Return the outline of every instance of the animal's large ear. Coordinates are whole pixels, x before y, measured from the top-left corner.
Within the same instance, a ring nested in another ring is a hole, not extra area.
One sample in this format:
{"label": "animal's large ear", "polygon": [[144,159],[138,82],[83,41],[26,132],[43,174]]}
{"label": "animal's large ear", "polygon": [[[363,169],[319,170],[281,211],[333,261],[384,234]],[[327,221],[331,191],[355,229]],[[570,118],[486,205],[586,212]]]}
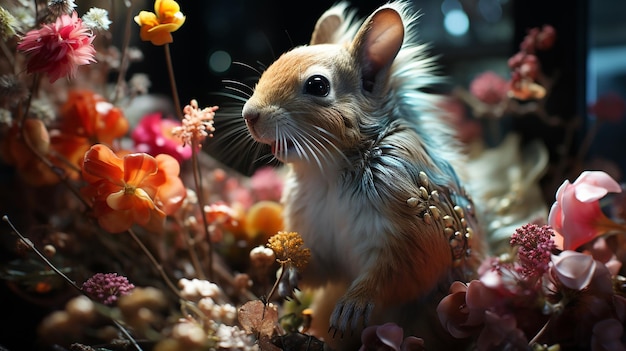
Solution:
{"label": "animal's large ear", "polygon": [[356,35],[351,47],[351,53],[360,64],[362,70],[363,88],[371,93],[386,75],[388,70],[402,46],[404,38],[404,26],[402,18],[399,12],[392,8],[383,7],[371,15],[363,24]]}
{"label": "animal's large ear", "polygon": [[310,41],[310,45],[336,43],[338,39],[338,33],[345,20],[344,12],[347,7],[347,3],[339,3],[326,11],[317,21]]}

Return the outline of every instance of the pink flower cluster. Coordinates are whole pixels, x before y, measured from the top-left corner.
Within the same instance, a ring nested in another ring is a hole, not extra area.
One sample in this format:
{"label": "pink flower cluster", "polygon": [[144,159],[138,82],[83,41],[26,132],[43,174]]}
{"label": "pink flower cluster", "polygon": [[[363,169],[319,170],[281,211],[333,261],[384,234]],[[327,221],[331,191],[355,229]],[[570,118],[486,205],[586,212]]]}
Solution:
{"label": "pink flower cluster", "polygon": [[536,55],[536,51],[547,50],[553,46],[556,39],[556,31],[552,26],[546,25],[541,28],[532,28],[527,34],[520,45],[520,51],[509,59],[508,64],[511,71],[511,79],[509,83],[511,96],[520,100],[539,99],[545,96],[545,89],[540,85],[536,83],[540,70],[540,64]]}
{"label": "pink flower cluster", "polygon": [[[625,227],[610,220],[600,210],[599,200],[611,192],[620,192],[619,184],[602,171],[590,171],[582,173],[574,183],[564,182],[557,192],[557,199],[549,215],[550,226],[530,224],[518,228],[511,238],[512,255],[490,258],[478,269],[478,278],[467,283],[456,282],[451,285],[449,293],[439,304],[437,310],[441,323],[454,338],[474,338],[477,350],[528,349],[541,345],[559,345],[560,349],[626,350],[622,337],[626,320],[626,301],[620,284],[615,284],[621,265],[602,235],[618,230],[625,232]],[[559,239],[558,245],[553,239]]]}
{"label": "pink flower cluster", "polygon": [[117,275],[117,273],[97,273],[86,281],[84,282],[82,287],[83,291],[91,297],[107,305],[112,305],[117,301],[118,297],[129,294],[135,287],[132,283],[130,283],[126,277]]}

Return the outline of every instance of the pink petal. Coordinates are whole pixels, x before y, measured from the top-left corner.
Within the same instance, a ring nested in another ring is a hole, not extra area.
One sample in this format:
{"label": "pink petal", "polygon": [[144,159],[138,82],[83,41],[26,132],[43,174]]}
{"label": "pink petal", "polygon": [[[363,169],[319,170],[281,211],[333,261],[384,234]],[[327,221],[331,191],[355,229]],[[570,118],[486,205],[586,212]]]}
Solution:
{"label": "pink petal", "polygon": [[603,171],[583,171],[574,183],[575,186],[581,183],[589,184],[605,188],[608,192],[612,192],[619,193],[622,191],[621,186],[613,178]]}
{"label": "pink petal", "polygon": [[580,290],[589,285],[596,267],[596,262],[592,256],[573,251],[567,250],[560,253],[558,256],[552,254],[552,263],[557,277],[563,285],[571,289]]}
{"label": "pink petal", "polygon": [[609,192],[606,188],[584,183],[580,183],[574,188],[574,192],[576,199],[584,203],[587,203],[599,200],[600,199],[605,196]]}
{"label": "pink petal", "polygon": [[397,325],[393,323],[387,323],[377,328],[376,333],[381,342],[397,351],[399,351],[401,345],[403,340],[403,329]]}

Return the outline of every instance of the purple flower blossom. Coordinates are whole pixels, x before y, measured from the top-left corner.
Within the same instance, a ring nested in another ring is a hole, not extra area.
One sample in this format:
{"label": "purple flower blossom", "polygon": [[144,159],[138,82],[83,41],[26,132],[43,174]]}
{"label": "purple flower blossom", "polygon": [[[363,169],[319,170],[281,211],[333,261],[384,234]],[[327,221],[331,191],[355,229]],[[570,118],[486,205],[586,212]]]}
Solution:
{"label": "purple flower blossom", "polygon": [[98,273],[93,276],[83,283],[82,290],[91,297],[96,300],[107,305],[111,305],[116,302],[119,296],[126,295],[130,293],[135,287],[132,283],[130,283],[126,277],[117,275],[117,273]]}

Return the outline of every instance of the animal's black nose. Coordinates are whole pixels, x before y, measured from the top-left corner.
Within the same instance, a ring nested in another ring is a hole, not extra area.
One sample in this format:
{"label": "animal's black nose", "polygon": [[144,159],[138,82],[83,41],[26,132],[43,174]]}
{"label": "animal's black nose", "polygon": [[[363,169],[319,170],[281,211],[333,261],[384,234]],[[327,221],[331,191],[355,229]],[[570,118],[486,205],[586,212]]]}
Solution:
{"label": "animal's black nose", "polygon": [[253,125],[258,121],[260,114],[257,112],[245,112],[243,115],[243,117],[246,121],[248,124]]}

